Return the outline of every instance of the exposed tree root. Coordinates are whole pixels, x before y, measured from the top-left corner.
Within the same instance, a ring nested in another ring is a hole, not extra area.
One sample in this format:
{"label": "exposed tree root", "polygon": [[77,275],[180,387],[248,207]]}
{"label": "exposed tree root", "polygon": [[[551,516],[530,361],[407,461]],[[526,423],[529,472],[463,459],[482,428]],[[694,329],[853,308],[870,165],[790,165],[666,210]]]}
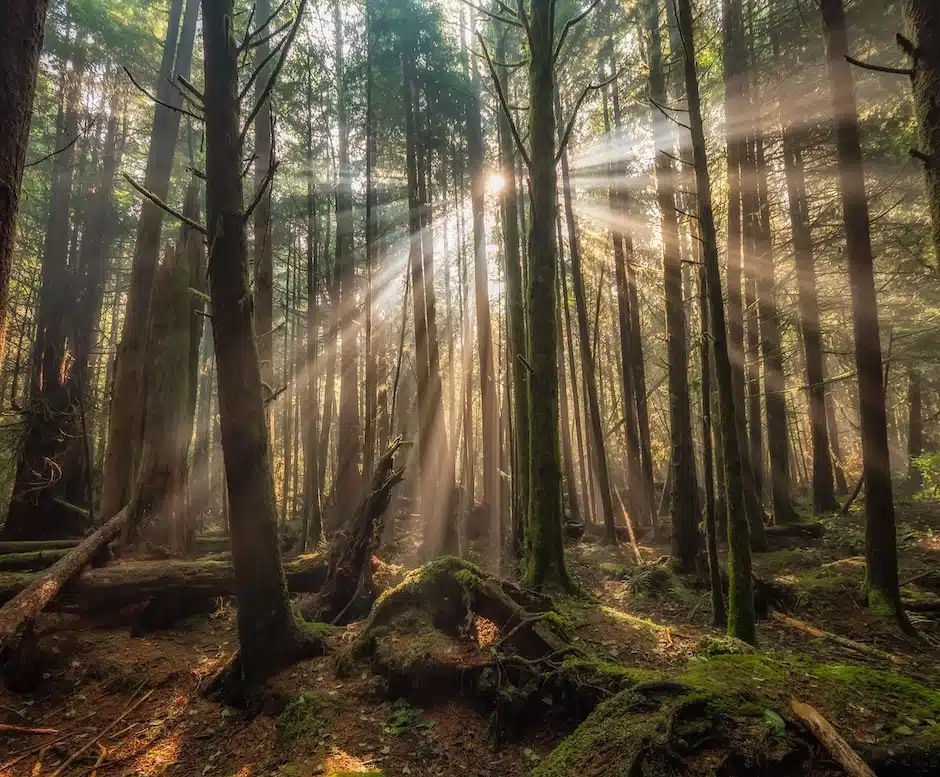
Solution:
{"label": "exposed tree root", "polygon": [[[255,709],[262,699],[262,688],[255,684],[245,680],[240,651],[236,651],[228,660],[225,665],[212,676],[202,691],[203,697],[231,706],[247,709]],[[292,638],[273,647],[274,651],[270,657],[266,669],[269,676],[301,660],[327,654],[329,649],[327,638],[330,628],[320,628],[325,624],[308,624],[298,619]]]}

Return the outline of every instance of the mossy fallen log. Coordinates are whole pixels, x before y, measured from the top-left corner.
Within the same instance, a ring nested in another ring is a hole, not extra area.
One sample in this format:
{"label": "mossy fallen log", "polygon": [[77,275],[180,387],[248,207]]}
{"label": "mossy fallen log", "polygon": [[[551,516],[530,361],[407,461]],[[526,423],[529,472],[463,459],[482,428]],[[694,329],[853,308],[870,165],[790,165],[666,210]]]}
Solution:
{"label": "mossy fallen log", "polygon": [[63,557],[69,552],[69,548],[41,550],[17,553],[9,553],[0,555],[0,572],[10,572],[15,571],[30,572],[42,570],[47,568]]}
{"label": "mossy fallen log", "polygon": [[[234,571],[230,561],[193,560],[189,561],[126,561],[102,568],[88,570],[68,584],[52,604],[54,610],[104,618],[115,625],[131,623],[140,631],[166,627],[182,617],[213,610],[216,599],[235,595]],[[289,589],[293,592],[309,592],[318,590],[325,579],[326,560],[319,556],[305,556],[286,563],[284,567]],[[0,574],[0,603],[6,603],[39,576],[19,573]]]}

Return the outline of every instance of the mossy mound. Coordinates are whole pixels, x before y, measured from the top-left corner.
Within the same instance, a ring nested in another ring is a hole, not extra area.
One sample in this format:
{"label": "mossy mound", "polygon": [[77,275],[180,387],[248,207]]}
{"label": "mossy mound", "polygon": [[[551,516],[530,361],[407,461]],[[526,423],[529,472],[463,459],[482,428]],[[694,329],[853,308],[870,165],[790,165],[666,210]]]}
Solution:
{"label": "mossy mound", "polygon": [[626,690],[602,704],[558,747],[531,773],[530,777],[657,777],[665,775],[753,774],[765,764],[781,764],[792,757],[794,750],[785,731],[781,732],[779,725],[762,714],[730,715],[718,699],[681,684],[661,682]]}
{"label": "mossy mound", "polygon": [[[808,736],[789,711],[790,698],[797,697],[815,706],[881,775],[933,775],[940,766],[940,693],[903,675],[859,665],[817,664],[798,658],[783,658],[757,652],[701,652],[675,678],[645,679],[601,704],[533,773],[530,777],[559,777],[576,774],[585,777],[652,777],[664,774],[713,775],[805,775]],[[716,639],[707,649],[725,648]]]}
{"label": "mossy mound", "polygon": [[307,751],[315,751],[320,743],[331,731],[331,719],[335,710],[334,702],[322,693],[307,690],[290,699],[278,717],[276,723],[276,736],[279,747],[290,749],[300,745]]}

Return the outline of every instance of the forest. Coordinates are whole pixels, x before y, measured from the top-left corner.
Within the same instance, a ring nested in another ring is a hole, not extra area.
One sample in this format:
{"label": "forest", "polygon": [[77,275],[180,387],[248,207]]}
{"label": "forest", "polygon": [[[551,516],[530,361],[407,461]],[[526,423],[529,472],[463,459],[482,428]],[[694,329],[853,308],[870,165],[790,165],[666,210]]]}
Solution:
{"label": "forest", "polygon": [[12,777],[462,775],[470,777],[929,777],[940,773],[940,2],[925,0],[0,0],[0,774]]}

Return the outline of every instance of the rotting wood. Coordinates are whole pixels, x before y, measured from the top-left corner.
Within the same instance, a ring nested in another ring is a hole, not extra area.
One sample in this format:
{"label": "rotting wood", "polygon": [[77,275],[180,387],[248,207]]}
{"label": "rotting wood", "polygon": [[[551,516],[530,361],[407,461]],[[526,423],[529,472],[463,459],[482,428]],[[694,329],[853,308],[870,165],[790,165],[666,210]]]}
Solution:
{"label": "rotting wood", "polygon": [[804,621],[792,617],[778,611],[774,611],[771,617],[782,623],[817,638],[825,639],[855,651],[861,653],[896,664],[904,664],[904,659],[899,656],[820,629]]}
{"label": "rotting wood", "polygon": [[[212,611],[216,599],[236,595],[233,566],[230,561],[128,561],[98,569],[88,570],[65,588],[54,604],[57,610],[87,615],[105,615],[121,623],[135,616],[122,610],[134,605],[145,605],[152,612],[163,610],[167,616],[179,613],[184,605],[189,614]],[[293,593],[318,591],[326,577],[326,560],[321,556],[304,556],[283,564],[289,590]],[[11,573],[0,577],[0,602],[9,601],[40,576]]]}
{"label": "rotting wood", "polygon": [[790,706],[793,713],[820,742],[840,764],[850,777],[876,777],[874,771],[868,766],[818,710],[807,704],[792,697]]}

